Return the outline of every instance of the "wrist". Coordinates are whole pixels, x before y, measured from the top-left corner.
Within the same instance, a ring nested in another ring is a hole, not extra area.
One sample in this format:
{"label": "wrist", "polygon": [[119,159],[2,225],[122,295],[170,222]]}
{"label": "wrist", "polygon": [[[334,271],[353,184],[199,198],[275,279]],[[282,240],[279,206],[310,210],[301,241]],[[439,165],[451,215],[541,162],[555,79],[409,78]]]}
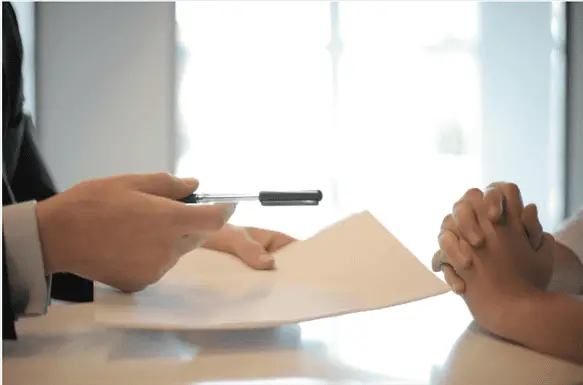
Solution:
{"label": "wrist", "polygon": [[574,294],[583,294],[583,266],[582,259],[566,244],[556,240],[555,245],[553,267],[553,271],[547,290],[555,292],[562,292]]}
{"label": "wrist", "polygon": [[36,214],[38,230],[45,270],[47,275],[66,271],[65,264],[60,259],[62,253],[54,251],[55,239],[54,240],[55,234],[53,233],[55,229],[54,220],[54,211],[51,207],[50,198],[36,204]]}
{"label": "wrist", "polygon": [[523,339],[522,336],[529,333],[526,327],[531,319],[539,313],[538,309],[540,309],[552,294],[541,290],[533,290],[522,296],[518,297],[507,297],[501,304],[501,309],[500,316],[490,325],[485,325],[485,327],[495,334],[506,339],[519,342]]}

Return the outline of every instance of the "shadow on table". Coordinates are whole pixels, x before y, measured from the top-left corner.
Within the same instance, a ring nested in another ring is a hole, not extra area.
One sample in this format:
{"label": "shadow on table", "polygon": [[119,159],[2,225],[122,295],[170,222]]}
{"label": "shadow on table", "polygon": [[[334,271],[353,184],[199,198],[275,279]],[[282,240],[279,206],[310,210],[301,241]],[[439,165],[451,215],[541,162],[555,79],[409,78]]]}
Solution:
{"label": "shadow on table", "polygon": [[[119,331],[115,342],[109,344],[110,348],[108,355],[109,360],[118,360],[133,357],[137,354],[142,358],[150,352],[152,356],[159,356],[165,345],[171,345],[175,351],[180,350],[184,355],[187,351],[194,355],[200,352],[211,353],[230,353],[241,351],[297,350],[305,347],[301,340],[301,328],[297,325],[291,325],[273,328],[256,330],[222,331],[182,331],[172,332],[137,330],[131,330]],[[320,349],[324,349],[324,343]]]}
{"label": "shadow on table", "polygon": [[[46,356],[48,354],[53,355],[65,346],[71,343],[71,339],[69,335],[65,334],[53,334],[49,335],[29,335],[21,336],[17,341],[3,341],[2,352],[4,358],[29,358]],[[87,339],[84,335],[81,339]]]}
{"label": "shadow on table", "polygon": [[288,325],[284,326],[265,329],[251,330],[215,331],[196,331],[179,333],[179,338],[196,345],[208,352],[221,352],[226,351],[279,349],[294,350],[302,348],[302,333],[300,325]]}

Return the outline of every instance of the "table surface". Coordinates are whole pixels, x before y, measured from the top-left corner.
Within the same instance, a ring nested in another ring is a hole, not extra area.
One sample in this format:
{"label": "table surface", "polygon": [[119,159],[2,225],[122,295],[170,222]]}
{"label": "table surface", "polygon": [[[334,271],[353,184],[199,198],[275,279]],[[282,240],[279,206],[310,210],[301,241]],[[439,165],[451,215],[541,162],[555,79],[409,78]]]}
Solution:
{"label": "table surface", "polygon": [[[462,301],[452,293],[387,309],[262,330],[207,332],[186,332],[108,329],[94,322],[95,304],[58,304],[51,306],[48,316],[22,319],[18,323],[20,340],[3,342],[3,379],[6,384],[186,384],[258,384],[314,385],[325,384],[434,384],[487,385],[558,384],[572,385],[583,383],[583,367],[550,358],[502,341],[481,331],[473,322]],[[119,294],[97,287],[96,301]]]}

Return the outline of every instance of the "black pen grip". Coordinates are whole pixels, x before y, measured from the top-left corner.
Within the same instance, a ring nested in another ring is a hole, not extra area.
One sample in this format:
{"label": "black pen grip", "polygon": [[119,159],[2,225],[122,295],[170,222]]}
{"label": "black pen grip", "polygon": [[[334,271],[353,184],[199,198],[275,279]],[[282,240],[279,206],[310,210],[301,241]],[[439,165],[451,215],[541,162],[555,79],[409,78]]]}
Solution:
{"label": "black pen grip", "polygon": [[285,206],[308,205],[318,205],[324,196],[320,190],[314,190],[312,191],[282,192],[268,191],[261,191],[259,195],[259,201],[264,206]]}
{"label": "black pen grip", "polygon": [[189,194],[189,195],[183,198],[176,199],[176,201],[188,204],[194,204],[198,203],[198,197],[197,195],[193,193],[194,194]]}

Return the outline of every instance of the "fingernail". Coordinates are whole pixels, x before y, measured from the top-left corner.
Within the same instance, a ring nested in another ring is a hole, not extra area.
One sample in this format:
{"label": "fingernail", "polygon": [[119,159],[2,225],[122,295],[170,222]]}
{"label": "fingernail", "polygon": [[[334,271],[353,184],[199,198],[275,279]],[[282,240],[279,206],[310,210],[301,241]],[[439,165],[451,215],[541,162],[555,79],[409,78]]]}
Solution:
{"label": "fingernail", "polygon": [[455,284],[451,284],[453,285],[451,286],[453,291],[456,293],[457,293],[456,286]]}
{"label": "fingernail", "polygon": [[236,202],[235,204],[229,204],[225,205],[224,214],[224,218],[228,220],[230,218],[231,218],[235,211],[237,206]]}
{"label": "fingernail", "polygon": [[198,180],[195,178],[180,178],[181,181],[189,186],[194,186],[198,184]]}
{"label": "fingernail", "polygon": [[259,260],[266,263],[271,262],[274,260],[272,256],[269,254],[262,254],[261,256],[260,254]]}

